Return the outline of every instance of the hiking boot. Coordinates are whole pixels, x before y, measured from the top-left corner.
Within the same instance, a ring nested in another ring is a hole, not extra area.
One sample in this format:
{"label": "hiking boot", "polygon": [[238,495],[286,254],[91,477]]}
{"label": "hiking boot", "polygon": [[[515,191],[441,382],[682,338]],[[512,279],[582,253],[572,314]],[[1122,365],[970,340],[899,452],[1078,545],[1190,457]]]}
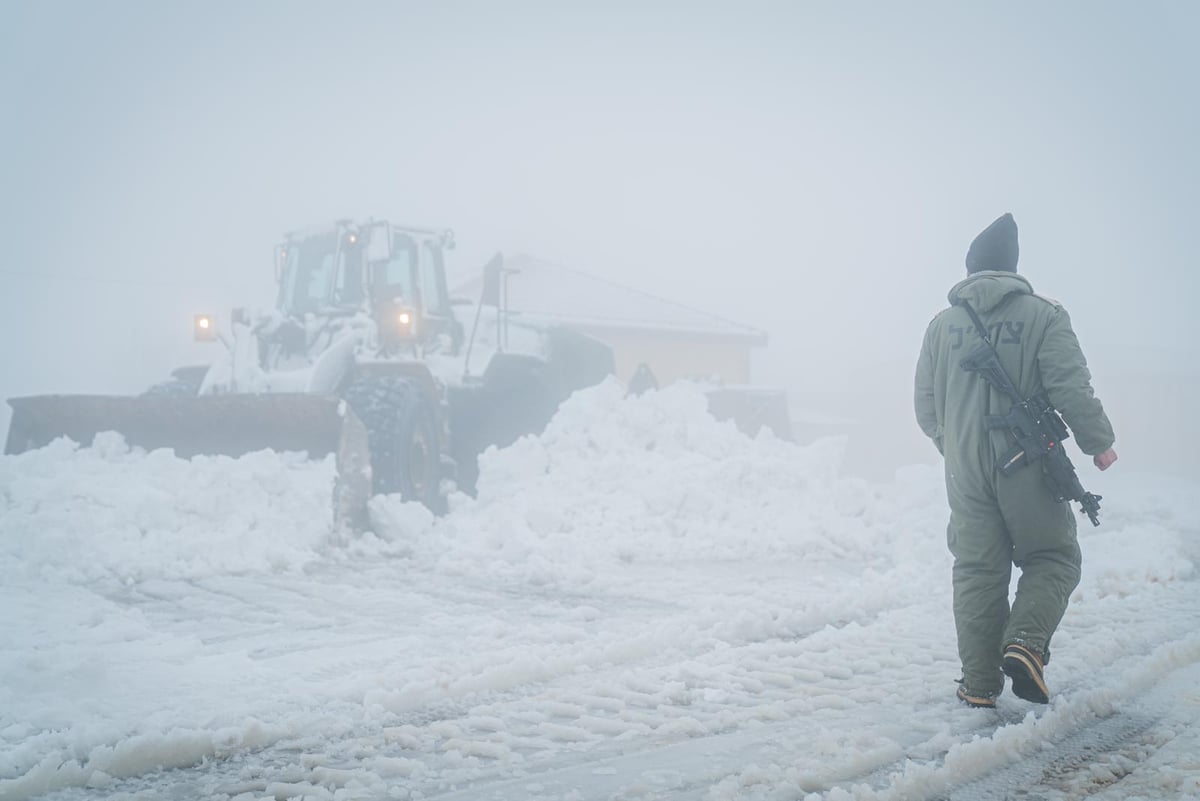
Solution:
{"label": "hiking boot", "polygon": [[1049,692],[1043,676],[1043,660],[1036,652],[1020,644],[1012,643],[1005,648],[1002,664],[1002,671],[1012,679],[1012,693],[1025,700],[1040,704],[1048,704]]}
{"label": "hiking boot", "polygon": [[969,707],[976,708],[994,709],[996,706],[996,696],[991,694],[986,694],[976,693],[968,689],[965,685],[961,683],[956,692],[956,696],[960,702]]}

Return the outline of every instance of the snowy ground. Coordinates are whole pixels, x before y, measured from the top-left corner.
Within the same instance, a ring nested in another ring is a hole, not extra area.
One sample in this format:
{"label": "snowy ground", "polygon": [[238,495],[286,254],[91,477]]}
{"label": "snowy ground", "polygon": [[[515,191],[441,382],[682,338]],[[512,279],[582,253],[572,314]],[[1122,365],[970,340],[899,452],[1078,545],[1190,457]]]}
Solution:
{"label": "snowy ground", "polygon": [[682,387],[627,401],[611,384],[572,399],[544,435],[486,457],[479,499],[457,497],[451,515],[435,521],[420,507],[375,499],[375,537],[332,533],[328,503],[333,465],[266,453],[183,462],[166,452],[131,453],[112,435],[83,450],[65,442],[0,463],[0,798],[449,799],[1168,799],[1200,797],[1200,549],[1192,483],[1087,469],[1085,484],[1105,494],[1102,527],[1080,526],[1085,575],[1057,637],[1048,676],[1055,698],[1040,709],[1005,694],[996,713],[958,707],[941,472],[928,466],[903,469],[887,484],[870,484],[839,474],[840,441],[798,447],[768,438],[751,441],[706,416],[701,395]]}

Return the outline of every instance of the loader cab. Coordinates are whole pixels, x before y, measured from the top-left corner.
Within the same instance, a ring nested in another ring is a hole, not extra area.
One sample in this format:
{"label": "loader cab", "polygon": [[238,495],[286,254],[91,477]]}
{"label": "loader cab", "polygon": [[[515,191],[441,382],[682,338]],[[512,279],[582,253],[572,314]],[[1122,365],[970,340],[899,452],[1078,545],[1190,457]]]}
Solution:
{"label": "loader cab", "polygon": [[385,352],[398,353],[419,342],[429,353],[449,343],[449,350],[456,352],[462,341],[461,327],[454,318],[446,285],[444,251],[453,244],[452,236],[446,231],[396,226],[380,220],[359,224],[342,221],[330,229],[291,234],[276,252],[279,289],[277,307],[289,317],[300,319],[309,314],[337,316],[367,311],[374,318],[379,330],[380,345]]}

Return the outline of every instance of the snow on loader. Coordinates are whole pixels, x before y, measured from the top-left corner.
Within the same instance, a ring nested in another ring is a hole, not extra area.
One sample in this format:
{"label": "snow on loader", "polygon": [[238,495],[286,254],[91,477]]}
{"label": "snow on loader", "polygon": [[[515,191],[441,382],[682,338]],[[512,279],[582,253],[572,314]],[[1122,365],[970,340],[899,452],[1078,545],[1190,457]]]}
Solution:
{"label": "snow on loader", "polygon": [[340,222],[330,227],[288,234],[276,252],[277,303],[270,312],[255,314],[235,309],[224,332],[209,315],[196,317],[196,338],[223,342],[225,349],[213,364],[175,369],[172,379],[136,397],[92,396],[42,396],[11,399],[12,417],[5,453],[18,453],[66,436],[85,445],[100,431],[117,430],[130,445],[148,448],[170,447],[182,458],[206,453],[236,456],[256,450],[304,451],[313,459],[335,454],[337,465],[334,499],[334,520],[354,528],[366,527],[366,500],[374,493],[396,493],[441,512],[451,485],[472,493],[478,476],[477,457],[488,445],[507,446],[525,433],[539,433],[571,392],[597,383],[613,371],[610,347],[572,330],[524,324],[505,308],[506,270],[499,254],[486,267],[481,298],[456,301],[447,295],[444,256],[454,241],[450,232],[394,225],[384,221]]}

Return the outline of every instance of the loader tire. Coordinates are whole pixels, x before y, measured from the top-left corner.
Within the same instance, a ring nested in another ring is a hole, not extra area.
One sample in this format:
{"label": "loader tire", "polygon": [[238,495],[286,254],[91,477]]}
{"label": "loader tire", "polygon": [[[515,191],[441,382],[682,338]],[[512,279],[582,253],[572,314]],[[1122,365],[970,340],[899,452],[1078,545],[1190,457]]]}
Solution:
{"label": "loader tire", "polygon": [[395,375],[356,379],[343,393],[343,397],[363,423],[367,431],[371,462],[373,491],[377,494],[400,494],[405,500],[421,502],[436,513],[444,512],[445,500],[440,491],[441,467],[440,447],[436,414],[418,385],[410,380]]}

